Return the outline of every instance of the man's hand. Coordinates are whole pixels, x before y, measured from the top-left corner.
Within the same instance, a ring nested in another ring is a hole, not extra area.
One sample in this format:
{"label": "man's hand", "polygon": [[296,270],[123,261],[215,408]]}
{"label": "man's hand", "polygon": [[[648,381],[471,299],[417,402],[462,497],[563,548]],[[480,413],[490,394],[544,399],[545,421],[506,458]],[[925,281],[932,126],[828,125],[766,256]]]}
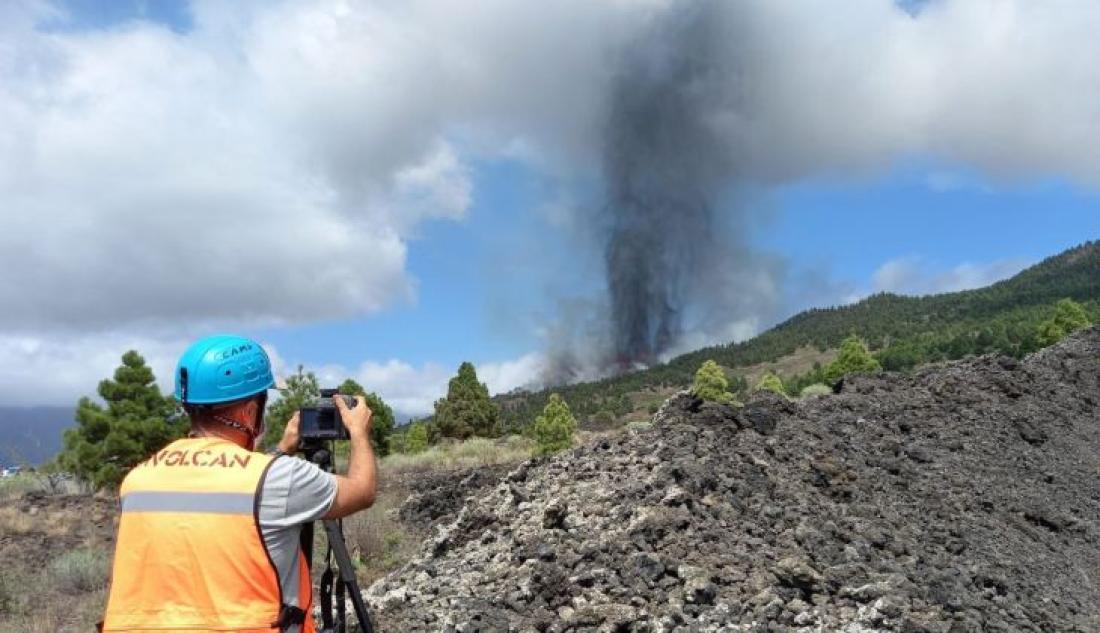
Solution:
{"label": "man's hand", "polygon": [[299,429],[300,417],[299,412],[296,411],[287,423],[282,437],[277,446],[278,450],[288,455],[293,455],[296,451],[298,447],[300,439]]}
{"label": "man's hand", "polygon": [[349,408],[343,397],[338,395],[333,399],[349,435],[349,460],[347,476],[336,475],[337,491],[331,507],[324,518],[329,519],[338,519],[371,506],[375,500],[376,490],[376,465],[370,439],[372,413],[363,396],[356,396],[356,406]]}
{"label": "man's hand", "polygon": [[355,396],[356,404],[355,408],[349,408],[341,394],[332,398],[340,415],[341,420],[348,432],[350,437],[354,438],[359,434],[369,437],[371,429],[372,412],[363,396]]}

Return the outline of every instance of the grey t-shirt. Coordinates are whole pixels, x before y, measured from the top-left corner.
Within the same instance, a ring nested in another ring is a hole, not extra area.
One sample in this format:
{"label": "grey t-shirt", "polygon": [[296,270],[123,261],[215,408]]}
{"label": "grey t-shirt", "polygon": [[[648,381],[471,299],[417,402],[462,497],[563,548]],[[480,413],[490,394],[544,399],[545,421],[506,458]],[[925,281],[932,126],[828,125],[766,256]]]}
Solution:
{"label": "grey t-shirt", "polygon": [[[322,470],[314,464],[294,457],[282,456],[275,458],[269,469],[260,493],[259,506],[259,524],[267,549],[278,572],[284,602],[299,607],[299,576],[298,554],[300,549],[300,533],[303,524],[321,519],[331,507],[336,495],[336,480],[333,475]],[[289,628],[289,633],[298,633],[298,627]]]}

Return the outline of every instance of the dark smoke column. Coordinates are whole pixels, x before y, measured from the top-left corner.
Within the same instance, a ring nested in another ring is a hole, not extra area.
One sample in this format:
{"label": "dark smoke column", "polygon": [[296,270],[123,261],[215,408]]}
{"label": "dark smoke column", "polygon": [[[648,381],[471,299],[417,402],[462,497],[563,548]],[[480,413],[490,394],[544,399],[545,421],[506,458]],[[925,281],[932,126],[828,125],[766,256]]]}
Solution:
{"label": "dark smoke column", "polygon": [[713,198],[722,153],[714,134],[707,130],[707,113],[714,104],[715,73],[709,43],[708,18],[717,5],[706,2],[677,5],[658,20],[648,34],[628,52],[614,83],[605,142],[604,169],[607,191],[606,211],[608,231],[605,256],[615,356],[618,364],[651,363],[681,335],[684,307],[696,284],[698,270],[713,242]]}

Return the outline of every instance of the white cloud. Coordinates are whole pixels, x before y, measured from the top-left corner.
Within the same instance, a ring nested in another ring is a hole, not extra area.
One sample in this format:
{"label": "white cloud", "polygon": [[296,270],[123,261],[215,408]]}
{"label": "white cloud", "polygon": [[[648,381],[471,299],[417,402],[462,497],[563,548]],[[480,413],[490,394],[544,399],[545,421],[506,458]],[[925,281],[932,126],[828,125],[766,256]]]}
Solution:
{"label": "white cloud", "polygon": [[[157,378],[158,387],[166,394],[172,393],[174,368],[180,355],[193,340],[184,338],[110,334],[91,337],[81,336],[42,337],[0,334],[0,403],[16,406],[50,405],[74,405],[80,396],[98,398],[96,388],[100,380],[110,377],[119,365],[122,354],[132,349],[141,353]],[[429,362],[416,366],[394,358],[383,362],[367,361],[353,368],[330,364],[306,369],[315,373],[323,386],[336,386],[349,376],[379,394],[398,414],[419,416],[431,413],[434,401],[446,394],[447,384],[458,368]],[[492,395],[536,384],[543,372],[545,361],[541,353],[529,353],[513,359],[475,364],[480,380],[487,385]],[[282,385],[287,375],[296,370],[298,363],[287,360],[273,345],[263,344],[272,362],[278,385]]]}
{"label": "white cloud", "polygon": [[[191,322],[282,323],[367,314],[411,297],[414,287],[405,270],[406,242],[417,224],[431,218],[462,219],[472,201],[470,157],[495,152],[496,143],[530,135],[544,157],[590,141],[586,129],[593,124],[593,78],[607,69],[588,65],[604,44],[595,36],[618,11],[612,8],[584,11],[591,22],[572,33],[568,11],[585,5],[578,1],[536,11],[507,2],[485,2],[480,10],[429,2],[350,4],[337,0],[303,3],[194,3],[195,29],[184,36],[150,23],[132,22],[105,32],[42,32],[35,29],[37,4],[6,8],[0,51],[0,263],[0,328],[7,330],[109,330],[121,326]],[[585,40],[559,50],[567,31]]]}
{"label": "white cloud", "polygon": [[[448,382],[456,373],[458,367],[446,367],[437,363],[427,363],[417,366],[395,359],[383,362],[367,361],[353,369],[337,365],[326,365],[314,370],[323,385],[337,385],[350,376],[369,390],[379,393],[396,412],[403,415],[421,416],[432,412],[434,402],[446,394]],[[479,379],[486,384],[491,394],[505,393],[517,388],[531,386],[542,374],[545,362],[542,354],[530,353],[517,358],[498,362],[487,362],[475,364]]]}
{"label": "white cloud", "polygon": [[910,295],[925,295],[966,290],[988,286],[998,281],[1011,277],[1033,263],[1028,260],[1020,259],[999,260],[986,263],[963,263],[945,271],[936,269],[925,260],[917,257],[906,257],[888,261],[876,270],[872,278],[873,292],[888,292]]}
{"label": "white cloud", "polygon": [[[469,159],[485,155],[518,157],[559,173],[589,174],[600,162],[600,126],[617,59],[671,3],[666,0],[529,4],[493,0],[456,4],[429,1],[357,3],[321,0],[287,3],[194,2],[195,30],[182,35],[150,23],[132,22],[104,32],[40,32],[33,26],[52,10],[39,3],[6,6],[0,58],[0,264],[0,282],[0,329],[108,328],[127,323],[211,320],[293,322],[371,313],[414,292],[404,268],[408,235],[425,218],[462,218],[473,196]],[[1083,0],[1052,4],[1010,0],[950,0],[929,4],[914,18],[890,0],[853,0],[838,11],[833,1],[756,2],[713,4],[713,28],[723,30],[713,81],[727,82],[726,94],[706,116],[733,156],[731,176],[771,181],[830,171],[875,168],[902,154],[926,151],[1004,176],[1059,173],[1100,185],[1099,66],[1078,62],[1100,54],[1092,26],[1100,21],[1100,5]]]}
{"label": "white cloud", "polygon": [[[413,297],[416,285],[405,269],[408,240],[422,221],[462,219],[474,197],[472,166],[481,158],[508,156],[573,183],[598,172],[608,93],[624,52],[676,3],[669,0],[525,2],[484,0],[456,3],[410,0],[231,3],[203,0],[192,3],[195,29],[183,35],[143,21],[95,32],[35,30],[35,25],[58,10],[33,1],[0,4],[0,361],[3,396],[68,389],[81,394],[116,361],[119,345],[136,341],[142,350],[169,350],[202,325],[306,322],[368,314]],[[749,1],[708,4],[719,60],[704,79],[726,87],[705,115],[708,129],[729,149],[729,179],[773,183],[821,173],[858,173],[885,167],[898,155],[935,155],[999,178],[1063,175],[1093,187],[1100,185],[1100,66],[1082,61],[1100,58],[1100,4],[1087,0],[944,0],[928,4],[914,17],[889,0]],[[922,280],[901,269],[883,272],[883,287],[959,288],[998,276],[998,270],[977,266]],[[109,356],[81,384],[61,362]]]}
{"label": "white cloud", "polygon": [[8,405],[27,406],[47,404],[74,406],[80,396],[98,397],[96,390],[99,381],[111,376],[120,363],[121,355],[131,349],[139,350],[153,370],[162,391],[170,394],[175,363],[190,341],[180,339],[110,334],[96,337],[53,336],[49,338],[15,335],[0,335],[0,402]]}

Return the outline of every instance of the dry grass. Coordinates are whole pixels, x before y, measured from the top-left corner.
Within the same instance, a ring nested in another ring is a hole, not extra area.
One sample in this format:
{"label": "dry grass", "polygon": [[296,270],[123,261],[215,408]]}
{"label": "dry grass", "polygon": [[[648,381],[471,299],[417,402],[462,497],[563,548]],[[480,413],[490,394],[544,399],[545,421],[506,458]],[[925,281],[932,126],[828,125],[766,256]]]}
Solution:
{"label": "dry grass", "polygon": [[461,443],[446,443],[434,446],[423,452],[416,454],[396,454],[388,456],[381,461],[383,476],[388,473],[392,474],[433,470],[469,468],[520,462],[530,457],[534,442],[518,435],[499,439],[472,438]]}
{"label": "dry grass", "polygon": [[94,629],[94,623],[101,619],[103,609],[106,603],[106,590],[101,590],[83,594],[72,595],[42,594],[42,587],[27,586],[25,590],[29,593],[36,593],[37,597],[33,605],[23,605],[18,612],[6,617],[0,615],[0,633],[86,633]]}
{"label": "dry grass", "polygon": [[354,515],[344,521],[345,539],[353,559],[357,565],[357,575],[361,583],[365,587],[387,573],[398,568],[410,559],[419,547],[420,539],[418,535],[409,532],[407,526],[401,523],[397,515],[399,509],[406,496],[405,492],[396,490],[382,492],[368,511]]}
{"label": "dry grass", "polygon": [[735,372],[744,375],[750,386],[756,385],[767,372],[772,372],[785,378],[801,375],[807,373],[813,369],[815,362],[824,366],[835,360],[838,350],[833,349],[822,352],[813,347],[803,347],[788,355],[774,361],[735,369]]}
{"label": "dry grass", "polygon": [[106,600],[107,570],[106,554],[104,550],[83,549],[62,554],[44,569],[5,569],[0,582],[0,633],[38,633],[85,632],[92,629],[92,624],[100,619]]}
{"label": "dry grass", "polygon": [[0,478],[0,500],[9,501],[19,498],[29,492],[51,494],[72,494],[87,493],[74,479],[63,479],[57,476],[52,477],[44,474],[34,473],[23,473],[13,476]]}
{"label": "dry grass", "polygon": [[10,506],[0,508],[0,533],[23,535],[35,531],[38,521],[42,521],[40,516],[37,522],[35,517],[23,511],[19,508]]}
{"label": "dry grass", "polygon": [[63,553],[50,563],[49,571],[53,585],[62,592],[69,594],[89,592],[106,588],[109,571],[109,563],[106,551],[98,548],[84,548]]}

